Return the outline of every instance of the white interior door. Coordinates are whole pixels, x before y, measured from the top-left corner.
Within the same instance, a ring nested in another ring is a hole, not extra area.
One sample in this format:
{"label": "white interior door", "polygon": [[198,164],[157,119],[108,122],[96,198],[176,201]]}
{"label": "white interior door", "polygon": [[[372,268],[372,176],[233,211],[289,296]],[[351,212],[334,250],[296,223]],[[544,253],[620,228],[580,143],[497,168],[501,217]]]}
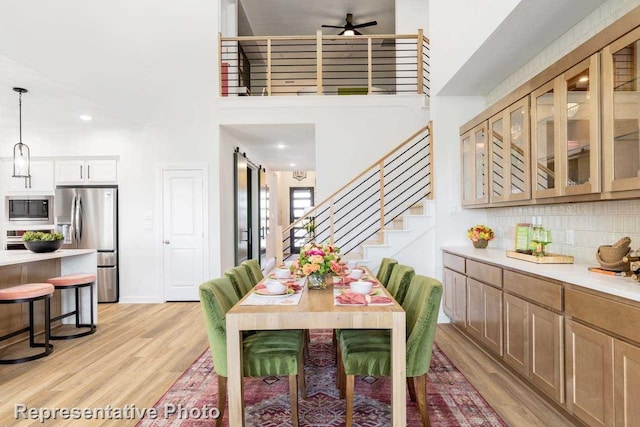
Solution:
{"label": "white interior door", "polygon": [[163,170],[163,254],[165,301],[174,301],[198,300],[198,287],[204,280],[204,225],[205,217],[203,207],[203,171],[198,169],[183,170]]}

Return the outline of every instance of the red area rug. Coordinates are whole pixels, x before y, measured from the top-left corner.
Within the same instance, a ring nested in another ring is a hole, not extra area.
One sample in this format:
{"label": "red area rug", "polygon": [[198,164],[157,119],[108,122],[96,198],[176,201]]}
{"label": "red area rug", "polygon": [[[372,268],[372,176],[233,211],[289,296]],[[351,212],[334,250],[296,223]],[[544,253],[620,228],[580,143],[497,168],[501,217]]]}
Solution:
{"label": "red area rug", "polygon": [[[507,426],[502,420],[439,348],[435,344],[428,379],[428,410],[432,427],[485,426]],[[145,419],[139,422],[138,427],[157,426],[213,426],[212,419],[197,418],[204,408],[216,407],[217,401],[217,378],[208,348],[155,405],[159,415],[158,420]],[[335,380],[336,370],[332,356],[330,333],[312,333],[309,361],[305,367],[308,398],[299,402],[300,425],[329,427],[345,425],[345,400],[340,400]],[[288,390],[288,380],[284,377],[244,378],[245,421],[247,426],[273,427],[290,426],[290,408]],[[391,425],[391,385],[390,378],[356,377],[354,425],[368,427]],[[410,401],[407,393],[407,426],[421,425],[417,404]],[[167,408],[183,408],[181,420],[177,415],[165,419],[162,415]],[[226,413],[223,425],[228,425]]]}

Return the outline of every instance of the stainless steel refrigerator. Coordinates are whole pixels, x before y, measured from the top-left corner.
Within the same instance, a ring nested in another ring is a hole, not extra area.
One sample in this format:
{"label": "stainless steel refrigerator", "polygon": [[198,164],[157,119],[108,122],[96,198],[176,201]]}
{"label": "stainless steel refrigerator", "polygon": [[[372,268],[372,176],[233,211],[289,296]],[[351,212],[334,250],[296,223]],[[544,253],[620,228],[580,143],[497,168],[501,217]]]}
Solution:
{"label": "stainless steel refrigerator", "polygon": [[119,298],[118,263],[118,195],[117,186],[99,187],[57,186],[54,199],[56,227],[65,237],[63,248],[68,249],[97,249],[98,268],[98,302],[117,302]]}

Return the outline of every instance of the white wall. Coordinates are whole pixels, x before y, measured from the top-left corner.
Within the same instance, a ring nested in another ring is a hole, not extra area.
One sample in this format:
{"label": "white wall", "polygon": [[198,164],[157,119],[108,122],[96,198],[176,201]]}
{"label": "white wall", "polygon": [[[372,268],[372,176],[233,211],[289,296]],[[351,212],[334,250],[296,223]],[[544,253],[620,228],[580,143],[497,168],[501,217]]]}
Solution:
{"label": "white wall", "polygon": [[455,1],[430,1],[429,6],[429,36],[431,40],[431,93],[435,96],[448,81],[482,44],[519,2],[519,0],[457,0]]}

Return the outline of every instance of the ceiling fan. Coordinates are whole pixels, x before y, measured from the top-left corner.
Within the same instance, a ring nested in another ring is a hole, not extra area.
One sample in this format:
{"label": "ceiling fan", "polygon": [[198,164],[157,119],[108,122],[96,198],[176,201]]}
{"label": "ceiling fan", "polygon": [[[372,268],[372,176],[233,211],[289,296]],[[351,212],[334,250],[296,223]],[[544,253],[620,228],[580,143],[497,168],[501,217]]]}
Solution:
{"label": "ceiling fan", "polygon": [[346,18],[346,23],[344,26],[322,25],[322,27],[329,28],[334,28],[342,29],[344,30],[337,35],[351,36],[356,35],[363,35],[356,29],[360,28],[377,25],[377,21],[372,21],[357,25],[353,25],[353,17],[352,13],[347,13]]}

